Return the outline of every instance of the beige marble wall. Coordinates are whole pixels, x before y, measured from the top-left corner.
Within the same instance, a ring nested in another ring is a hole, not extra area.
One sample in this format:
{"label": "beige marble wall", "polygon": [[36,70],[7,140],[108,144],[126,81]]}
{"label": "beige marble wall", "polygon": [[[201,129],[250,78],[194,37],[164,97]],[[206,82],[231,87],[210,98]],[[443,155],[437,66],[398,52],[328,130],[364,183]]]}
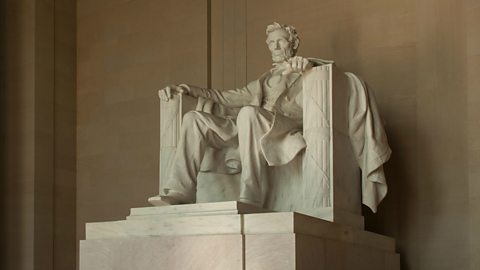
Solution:
{"label": "beige marble wall", "polygon": [[34,220],[33,224],[34,236],[33,242],[34,252],[34,268],[43,269],[53,269],[53,249],[54,245],[53,236],[54,227],[53,222],[54,213],[53,209],[55,192],[53,186],[55,181],[54,177],[55,159],[55,125],[54,121],[55,109],[54,103],[55,89],[55,42],[54,38],[55,34],[55,29],[54,0],[47,0],[40,2],[31,2],[35,7],[35,36],[34,51],[35,49],[34,76],[35,84],[32,93],[35,99],[34,110],[34,183],[33,206]]}
{"label": "beige marble wall", "polygon": [[210,59],[211,67],[211,72],[210,74],[212,87],[220,89],[228,89],[237,86],[242,86],[247,83],[246,48],[247,43],[246,36],[246,0],[211,0],[211,55]]}
{"label": "beige marble wall", "polygon": [[54,175],[53,188],[54,192],[53,219],[53,270],[74,269],[76,264],[77,251],[76,230],[76,128],[76,22],[76,0],[55,0],[54,13],[55,28],[54,33],[55,52],[54,63],[55,70],[54,83],[54,143]]}
{"label": "beige marble wall", "polygon": [[0,99],[2,132],[0,137],[1,159],[1,200],[2,212],[1,216],[2,256],[0,262],[0,268],[9,270],[44,269],[71,269],[75,267],[76,257],[75,226],[75,50],[75,1],[2,1],[1,47],[1,84],[2,95]]}
{"label": "beige marble wall", "polygon": [[34,261],[34,250],[33,246],[34,230],[34,150],[34,127],[35,123],[34,116],[35,101],[34,90],[35,85],[34,66],[35,49],[34,44],[35,7],[30,0],[12,1],[1,1],[2,22],[1,41],[1,91],[2,97],[0,98],[2,114],[1,157],[1,193],[2,214],[0,223],[3,242],[1,242],[2,258],[0,262],[0,268],[10,270],[17,269],[22,270],[33,269]]}
{"label": "beige marble wall", "polygon": [[77,100],[77,216],[78,239],[84,238],[85,222],[121,219],[127,215],[131,207],[148,205],[146,199],[150,196],[158,194],[159,130],[159,102],[157,90],[171,83],[186,82],[201,85],[207,85],[207,2],[192,0],[160,1],[154,0],[122,1],[110,0],[106,1],[85,0],[78,1]]}
{"label": "beige marble wall", "polygon": [[467,83],[468,95],[467,104],[468,115],[467,119],[468,137],[468,167],[469,189],[470,227],[470,254],[471,258],[470,270],[479,269],[480,265],[480,235],[480,145],[480,117],[480,90],[480,34],[478,30],[478,25],[480,25],[480,2],[476,1],[467,1],[464,7],[465,13],[466,32],[467,38],[466,42],[467,52],[467,74],[468,78]]}

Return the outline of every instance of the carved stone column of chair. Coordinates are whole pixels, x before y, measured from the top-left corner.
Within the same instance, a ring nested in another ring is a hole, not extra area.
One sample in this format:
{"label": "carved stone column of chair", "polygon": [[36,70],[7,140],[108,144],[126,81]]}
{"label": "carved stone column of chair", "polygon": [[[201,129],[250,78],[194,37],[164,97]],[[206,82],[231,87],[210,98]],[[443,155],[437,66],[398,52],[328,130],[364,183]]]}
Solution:
{"label": "carved stone column of chair", "polygon": [[169,102],[161,102],[160,109],[160,139],[159,176],[159,191],[161,191],[162,185],[162,181],[166,180],[174,159],[176,149],[179,137],[179,131],[181,126],[183,115],[187,112],[196,109],[198,101],[198,99],[184,95],[174,95]]}
{"label": "carved stone column of chair", "polygon": [[348,133],[348,105],[350,94],[350,89],[345,74],[332,64],[328,64],[314,68],[306,73],[303,82],[304,113],[303,117],[304,135],[307,145],[303,160],[303,197],[307,202],[306,209],[298,209],[302,212],[336,222],[363,228],[363,219],[361,212],[360,172],[353,153]]}

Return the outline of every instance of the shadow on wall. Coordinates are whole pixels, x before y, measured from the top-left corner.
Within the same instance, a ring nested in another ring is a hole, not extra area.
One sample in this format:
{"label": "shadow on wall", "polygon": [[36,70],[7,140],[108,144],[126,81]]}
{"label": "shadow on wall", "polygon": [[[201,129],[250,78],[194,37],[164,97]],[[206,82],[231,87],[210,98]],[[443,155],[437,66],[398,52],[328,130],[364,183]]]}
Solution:
{"label": "shadow on wall", "polygon": [[[418,256],[413,252],[407,250],[409,243],[417,241],[416,237],[418,228],[416,228],[418,207],[414,198],[418,198],[417,189],[413,181],[417,181],[415,172],[417,168],[411,168],[412,164],[417,167],[417,162],[409,160],[418,158],[410,153],[417,151],[415,145],[418,138],[416,123],[416,118],[397,119],[398,110],[403,109],[404,104],[395,105],[389,104],[392,94],[395,90],[390,83],[385,85],[384,81],[398,81],[398,74],[389,66],[395,63],[395,58],[386,58],[381,54],[373,54],[370,47],[362,48],[360,42],[361,38],[358,26],[353,19],[349,24],[342,24],[343,32],[341,28],[333,32],[332,39],[333,56],[336,60],[336,63],[343,69],[357,74],[367,82],[367,87],[375,96],[381,116],[384,120],[388,141],[392,151],[392,155],[390,159],[384,166],[388,187],[388,194],[379,206],[377,213],[373,213],[368,207],[362,204],[362,212],[365,218],[365,226],[366,230],[392,237],[396,239],[396,251],[400,254],[401,264],[401,269],[409,269],[407,262],[413,261],[411,256]],[[411,117],[407,113],[406,117]]]}
{"label": "shadow on wall", "polygon": [[[415,229],[412,225],[417,217],[414,203],[411,199],[415,197],[414,190],[411,182],[413,179],[412,175],[407,171],[408,166],[407,161],[401,151],[401,142],[402,138],[387,128],[387,134],[389,143],[393,153],[391,159],[385,164],[385,171],[389,190],[387,196],[380,205],[377,213],[372,213],[366,206],[362,206],[362,210],[365,217],[365,224],[366,230],[396,238],[396,251],[400,254],[401,264],[401,269],[409,269],[407,262],[412,260],[411,257],[407,261],[405,257],[413,255],[407,249],[407,243],[404,243],[405,239],[410,239],[415,238],[416,233]],[[407,128],[412,128],[406,126],[404,127],[397,127],[394,129]]]}
{"label": "shadow on wall", "polygon": [[[7,173],[6,172],[6,124],[5,120],[6,116],[6,69],[5,50],[6,36],[5,29],[6,31],[5,20],[2,18],[5,18],[5,1],[0,1],[0,23],[0,207],[1,211],[0,218],[0,229],[1,237],[5,240],[6,232],[6,220],[8,220],[6,214],[6,197],[5,197]],[[6,254],[3,253],[6,249],[5,241],[2,241],[0,248],[1,255],[0,256],[0,268],[5,269],[5,260]]]}
{"label": "shadow on wall", "polygon": [[[326,24],[333,26],[322,31],[322,38],[323,42],[313,53],[317,56],[329,59],[334,59],[336,64],[340,69],[354,73],[366,80],[368,87],[374,94],[382,117],[385,121],[388,140],[393,153],[391,159],[385,165],[385,172],[389,189],[386,198],[380,205],[377,214],[372,213],[368,207],[362,205],[362,211],[365,218],[366,230],[396,238],[396,250],[401,256],[402,269],[411,269],[411,262],[418,261],[418,250],[411,250],[412,243],[418,243],[419,218],[418,199],[419,181],[426,181],[417,177],[418,157],[417,144],[421,143],[422,134],[417,132],[415,80],[416,73],[412,73],[411,66],[407,65],[412,58],[405,59],[387,44],[377,48],[378,44],[366,42],[365,30],[361,31],[362,21],[358,21],[354,16],[346,16],[340,23],[335,23],[338,18],[333,19]],[[434,168],[424,168],[429,171]]]}
{"label": "shadow on wall", "polygon": [[[0,1],[0,140],[0,207],[1,211],[0,222],[1,243],[0,248],[0,269],[25,269],[31,258],[24,258],[28,248],[25,244],[27,240],[27,227],[32,226],[25,218],[29,213],[25,213],[25,209],[30,206],[25,204],[25,189],[31,189],[25,185],[25,180],[29,178],[27,168],[22,167],[33,158],[33,151],[31,156],[22,156],[30,145],[25,145],[27,135],[26,125],[34,123],[25,120],[26,116],[25,99],[32,98],[28,96],[28,92],[33,89],[28,89],[28,83],[32,82],[32,78],[25,78],[30,68],[24,64],[28,61],[34,63],[29,59],[25,59],[24,50],[33,49],[33,44],[28,44],[24,38],[26,34],[21,31],[26,28],[25,16],[18,16],[18,11],[24,11],[25,7],[20,1]],[[31,208],[33,212],[33,199]]]}

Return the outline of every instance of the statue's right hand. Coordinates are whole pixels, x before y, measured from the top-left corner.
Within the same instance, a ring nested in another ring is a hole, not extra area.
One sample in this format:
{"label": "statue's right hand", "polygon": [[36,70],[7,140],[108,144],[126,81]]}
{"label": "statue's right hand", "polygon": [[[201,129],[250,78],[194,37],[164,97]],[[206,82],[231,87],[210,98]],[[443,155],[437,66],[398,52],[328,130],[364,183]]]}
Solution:
{"label": "statue's right hand", "polygon": [[171,85],[159,90],[158,92],[159,98],[163,101],[167,102],[174,96],[172,95],[181,94],[188,94],[188,90],[189,90],[188,86],[184,84],[180,84],[182,85]]}

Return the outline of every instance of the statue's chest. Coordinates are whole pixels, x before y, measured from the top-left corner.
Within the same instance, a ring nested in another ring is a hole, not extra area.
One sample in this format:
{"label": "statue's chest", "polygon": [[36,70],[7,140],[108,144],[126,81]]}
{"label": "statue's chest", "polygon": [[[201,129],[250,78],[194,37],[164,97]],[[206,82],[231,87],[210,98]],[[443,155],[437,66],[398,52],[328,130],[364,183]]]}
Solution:
{"label": "statue's chest", "polygon": [[272,74],[268,79],[267,77],[266,83],[269,88],[274,88],[278,86],[284,79],[282,75],[280,74]]}

